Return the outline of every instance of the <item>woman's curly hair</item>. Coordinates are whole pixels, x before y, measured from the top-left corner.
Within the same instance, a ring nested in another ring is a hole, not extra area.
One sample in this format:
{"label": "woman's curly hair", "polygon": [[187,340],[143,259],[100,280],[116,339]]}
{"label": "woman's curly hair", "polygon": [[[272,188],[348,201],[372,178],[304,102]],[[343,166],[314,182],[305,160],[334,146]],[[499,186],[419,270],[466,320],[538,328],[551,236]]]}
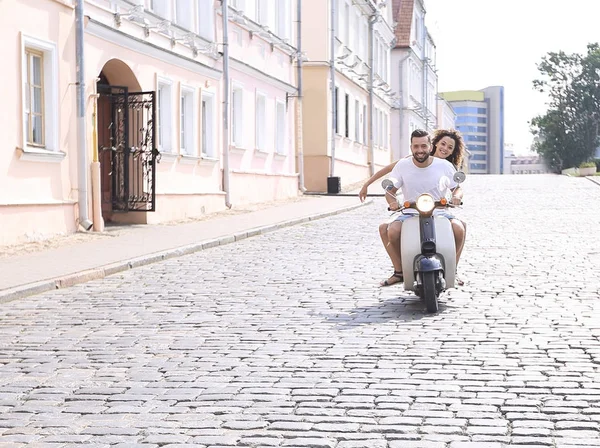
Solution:
{"label": "woman's curly hair", "polygon": [[452,154],[445,159],[451,162],[458,171],[462,168],[465,152],[465,145],[461,134],[458,130],[452,129],[439,129],[434,132],[432,143],[432,155],[434,155],[437,149],[437,145],[443,137],[449,137],[454,140],[455,146]]}

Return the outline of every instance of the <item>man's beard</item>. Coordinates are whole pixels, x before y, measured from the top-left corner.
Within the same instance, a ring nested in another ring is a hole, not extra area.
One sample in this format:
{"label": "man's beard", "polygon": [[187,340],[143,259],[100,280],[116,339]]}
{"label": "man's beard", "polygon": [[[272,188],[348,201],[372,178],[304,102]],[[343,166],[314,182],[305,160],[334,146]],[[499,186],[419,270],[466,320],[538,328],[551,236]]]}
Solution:
{"label": "man's beard", "polygon": [[429,152],[419,156],[415,154],[412,156],[420,163],[422,163],[426,161],[430,156]]}

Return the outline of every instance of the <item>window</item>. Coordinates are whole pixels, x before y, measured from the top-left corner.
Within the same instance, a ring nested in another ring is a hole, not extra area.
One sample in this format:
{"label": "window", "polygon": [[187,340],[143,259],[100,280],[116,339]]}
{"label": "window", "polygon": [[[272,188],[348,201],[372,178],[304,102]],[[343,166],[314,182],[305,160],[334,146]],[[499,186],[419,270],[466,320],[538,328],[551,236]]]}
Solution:
{"label": "window", "polygon": [[352,31],[353,29],[352,36],[352,43],[351,47],[352,51],[358,54],[359,52],[359,46],[360,36],[359,32],[360,28],[360,23],[361,15],[357,10],[353,16]]}
{"label": "window", "polygon": [[345,94],[344,113],[344,135],[347,139],[349,137],[349,133],[350,125],[349,127],[350,113],[350,99],[349,94]]}
{"label": "window", "polygon": [[243,88],[235,85],[232,90],[232,123],[231,130],[232,134],[231,136],[233,145],[236,147],[243,147]]}
{"label": "window", "polygon": [[23,139],[22,146],[24,150],[28,147],[34,147],[38,150],[58,151],[59,147],[58,132],[58,97],[56,63],[57,53],[55,44],[22,35],[22,108],[23,112],[22,121],[22,131]]}
{"label": "window", "polygon": [[194,116],[195,107],[194,104],[194,90],[191,88],[182,87],[180,102],[180,146],[181,154],[190,155],[196,155],[197,151],[195,147],[195,126],[196,120]]}
{"label": "window", "polygon": [[388,124],[389,118],[387,114],[383,114],[383,146],[384,148],[388,148]]}
{"label": "window", "polygon": [[188,30],[193,30],[194,26],[193,21],[193,7],[192,0],[175,0],[175,20],[176,24]]}
{"label": "window", "polygon": [[344,28],[343,41],[346,46],[350,46],[350,4],[346,2],[344,2],[343,18],[344,22]]}
{"label": "window", "polygon": [[256,124],[255,128],[256,134],[256,140],[255,138],[256,149],[263,151],[266,151],[266,95],[257,92],[256,97],[256,116],[255,114]]}
{"label": "window", "polygon": [[203,37],[211,41],[215,40],[214,16],[215,18],[214,4],[213,0],[198,0],[198,34]]}
{"label": "window", "polygon": [[373,144],[374,146],[378,146],[379,142],[378,140],[379,136],[379,113],[378,109],[374,109],[373,118],[374,123],[373,124],[373,131],[374,135],[373,136]]}
{"label": "window", "polygon": [[216,158],[216,154],[214,132],[214,96],[210,93],[206,93],[202,92],[202,106],[201,110],[202,116],[201,118],[202,122],[202,155],[211,158]]}
{"label": "window", "polygon": [[486,108],[482,108],[465,106],[458,106],[453,108],[457,115],[465,115],[469,114],[473,115],[478,114],[487,114],[487,112]]}
{"label": "window", "polygon": [[340,134],[339,129],[338,110],[338,106],[339,88],[335,87],[334,93],[334,97],[332,103],[332,108],[335,108],[334,113],[335,121],[334,126],[335,132],[336,134]]}
{"label": "window", "polygon": [[279,0],[273,4],[275,4],[276,23],[275,32],[279,37],[284,39],[289,38],[289,28],[290,16],[289,18],[290,10],[290,4],[289,0]]}
{"label": "window", "polygon": [[268,8],[269,0],[256,0],[256,21],[262,25],[269,26],[269,12]]}
{"label": "window", "polygon": [[166,19],[170,19],[171,15],[169,12],[170,0],[148,0],[148,9],[157,15]]}
{"label": "window", "polygon": [[360,140],[360,104],[358,100],[355,100],[354,111],[354,125],[355,133],[354,140],[357,142],[361,141]]}
{"label": "window", "polygon": [[25,95],[25,102],[26,106],[25,111],[25,124],[27,132],[27,142],[29,145],[44,146],[45,142],[44,133],[44,121],[43,98],[44,91],[43,72],[43,53],[32,49],[26,49],[26,55],[27,77]]}
{"label": "window", "polygon": [[276,140],[275,144],[277,153],[282,155],[287,154],[286,141],[286,116],[285,103],[281,101],[276,101]]}
{"label": "window", "polygon": [[368,120],[367,119],[367,106],[363,104],[363,112],[362,116],[363,124],[363,145],[367,145],[368,132],[367,125]]}
{"label": "window", "polygon": [[159,80],[157,91],[157,114],[158,122],[157,126],[158,140],[158,147],[160,152],[173,152],[172,139],[172,83],[168,80]]}

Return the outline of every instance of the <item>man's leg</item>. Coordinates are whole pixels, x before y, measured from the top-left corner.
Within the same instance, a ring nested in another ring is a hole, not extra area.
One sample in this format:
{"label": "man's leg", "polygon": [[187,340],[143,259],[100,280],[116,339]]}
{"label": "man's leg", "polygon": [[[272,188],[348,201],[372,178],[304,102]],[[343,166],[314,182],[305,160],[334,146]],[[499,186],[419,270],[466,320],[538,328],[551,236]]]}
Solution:
{"label": "man's leg", "polygon": [[402,268],[400,250],[400,235],[402,223],[399,221],[395,221],[384,227],[380,225],[380,234],[386,250],[392,262],[394,269],[394,275],[381,283],[381,286],[388,286],[400,282],[402,279]]}

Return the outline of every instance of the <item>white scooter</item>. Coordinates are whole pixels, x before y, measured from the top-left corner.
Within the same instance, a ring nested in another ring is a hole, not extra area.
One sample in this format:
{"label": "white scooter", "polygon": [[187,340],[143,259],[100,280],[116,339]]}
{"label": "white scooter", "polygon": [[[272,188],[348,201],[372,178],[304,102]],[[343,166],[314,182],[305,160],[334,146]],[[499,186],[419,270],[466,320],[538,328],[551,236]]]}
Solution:
{"label": "white scooter", "polygon": [[[416,209],[418,213],[402,222],[401,240],[400,245],[405,290],[412,291],[424,301],[428,311],[433,313],[438,311],[438,299],[442,291],[455,287],[456,263],[456,251],[454,235],[450,220],[444,217],[434,215],[434,209],[453,207],[447,197],[450,183],[449,179],[445,176],[440,180],[438,188],[443,196],[439,201],[435,201],[433,196],[427,193],[420,195],[415,202],[404,202],[403,206],[394,213],[402,213],[407,209]],[[397,199],[391,192],[395,185],[396,181],[390,178],[382,180],[382,186],[386,193]],[[457,184],[464,182],[466,175],[459,170],[452,177]]]}

